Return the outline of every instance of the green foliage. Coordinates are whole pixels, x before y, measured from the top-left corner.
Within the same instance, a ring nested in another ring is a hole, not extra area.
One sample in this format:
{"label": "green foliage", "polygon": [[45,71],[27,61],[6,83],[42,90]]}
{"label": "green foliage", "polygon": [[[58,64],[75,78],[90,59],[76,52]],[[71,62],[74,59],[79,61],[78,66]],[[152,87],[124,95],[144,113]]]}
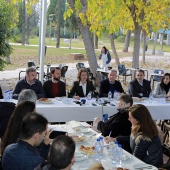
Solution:
{"label": "green foliage", "polygon": [[14,25],[17,14],[15,8],[11,3],[6,0],[1,0],[0,3],[0,70],[2,70],[3,69],[5,64],[4,57],[9,56],[11,54],[12,50],[11,46],[8,44],[8,40],[12,37],[12,34],[11,29]]}

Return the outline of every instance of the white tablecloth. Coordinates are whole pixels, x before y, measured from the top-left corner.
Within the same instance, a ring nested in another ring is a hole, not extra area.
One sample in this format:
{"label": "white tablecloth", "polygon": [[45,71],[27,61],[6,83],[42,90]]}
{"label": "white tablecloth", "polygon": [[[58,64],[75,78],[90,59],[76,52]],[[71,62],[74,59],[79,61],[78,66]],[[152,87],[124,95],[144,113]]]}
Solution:
{"label": "white tablecloth", "polygon": [[[145,100],[141,102],[134,102],[134,104],[142,104],[146,106],[150,112],[152,116],[153,119],[156,120],[160,119],[163,120],[170,119],[170,102],[165,102],[165,99],[153,99],[152,103],[149,102],[149,100]],[[103,109],[103,114],[109,113],[107,114],[110,116],[118,112],[116,108],[117,107],[109,106],[104,106]]]}
{"label": "white tablecloth", "polygon": [[36,106],[36,110],[37,112],[42,114],[47,118],[49,122],[65,122],[73,120],[80,121],[91,121],[95,118],[93,117],[98,117],[102,119],[102,106],[93,106],[89,104],[86,104],[81,106],[77,104],[73,103],[69,104],[64,104],[60,101],[58,101],[55,99],[50,99],[54,102],[50,104],[45,104],[39,103],[37,100]]}
{"label": "white tablecloth", "polygon": [[[98,118],[102,119],[103,114],[109,113],[107,114],[110,116],[118,112],[115,106],[109,106],[111,105],[103,106],[99,105],[95,106],[90,105],[92,104],[87,104],[80,106],[81,105],[70,103],[72,104],[64,104],[60,101],[58,101],[55,99],[50,99],[54,102],[49,104],[45,104],[39,103],[37,100],[36,106],[36,110],[37,112],[42,114],[47,118],[49,122],[65,122],[73,120],[80,121],[94,121],[92,120],[96,117],[100,117]],[[159,119],[163,120],[170,119],[170,102],[165,102],[165,99],[153,99],[153,102],[151,103],[147,100],[145,100],[141,102],[134,102],[134,104],[142,104],[146,106],[149,110],[154,120],[159,120]],[[17,103],[17,101],[15,100],[11,100],[11,102]],[[1,101],[3,101],[3,99],[0,100]]]}
{"label": "white tablecloth", "polygon": [[[81,151],[79,149],[80,145],[83,145],[94,146],[94,144],[96,140],[100,135],[92,129],[89,129],[91,130],[87,133],[84,133],[85,137],[86,135],[86,140],[84,142],[80,143],[76,143],[76,153],[81,153]],[[122,161],[122,167],[130,170],[134,170],[133,166],[136,164],[139,164],[144,163],[132,155],[127,152],[123,150],[124,155],[128,158],[126,159],[128,160]],[[75,162],[71,169],[72,170],[84,170],[88,168],[96,162],[93,157],[92,155],[90,156],[88,156],[88,158],[82,161]],[[101,161],[107,165],[107,170],[113,167],[112,166],[110,155],[109,157],[108,152],[108,151],[107,147],[104,147],[104,151],[103,158]],[[67,125],[67,129],[68,133],[75,133],[73,129],[72,129],[70,125]],[[157,168],[153,167],[154,168],[150,170],[157,170]],[[89,138],[89,137],[93,135],[93,138]],[[65,128],[65,125],[60,125],[61,127],[64,126]],[[84,126],[84,123],[83,124]]]}

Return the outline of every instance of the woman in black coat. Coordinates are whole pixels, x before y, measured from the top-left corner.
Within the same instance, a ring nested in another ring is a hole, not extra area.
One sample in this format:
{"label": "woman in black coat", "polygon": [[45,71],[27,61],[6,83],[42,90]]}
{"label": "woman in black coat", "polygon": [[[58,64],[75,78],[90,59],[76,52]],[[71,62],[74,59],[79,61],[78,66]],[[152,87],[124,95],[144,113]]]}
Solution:
{"label": "woman in black coat", "polygon": [[86,97],[90,91],[91,93],[92,91],[92,96],[94,96],[96,92],[95,93],[96,89],[93,84],[92,81],[90,81],[88,77],[88,73],[87,69],[80,69],[77,76],[77,81],[73,82],[73,85],[71,89],[69,95],[68,93],[68,97],[78,99],[79,101],[80,97]]}

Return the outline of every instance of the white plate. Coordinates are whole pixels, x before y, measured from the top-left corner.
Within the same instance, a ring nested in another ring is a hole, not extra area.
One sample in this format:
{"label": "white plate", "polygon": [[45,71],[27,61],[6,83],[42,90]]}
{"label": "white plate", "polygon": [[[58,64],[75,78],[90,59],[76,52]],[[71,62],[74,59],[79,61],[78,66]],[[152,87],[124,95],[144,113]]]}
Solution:
{"label": "white plate", "polygon": [[47,101],[49,102],[41,101],[37,100],[40,102],[38,103],[46,104],[50,104],[54,102],[51,100]]}
{"label": "white plate", "polygon": [[61,101],[62,101],[62,97],[55,97],[56,100]]}
{"label": "white plate", "polygon": [[[87,155],[92,155],[90,156],[94,155],[94,150],[89,150],[92,152],[86,152],[80,149],[81,145],[79,148],[79,150],[80,152]],[[92,144],[91,146],[89,145],[82,145],[85,147],[92,147]]]}
{"label": "white plate", "polygon": [[[68,134],[69,136],[73,138],[73,140],[77,143],[81,143],[85,142],[86,138],[84,135],[80,135],[74,134],[70,133],[72,134]],[[79,141],[78,139],[80,138],[81,139],[82,137],[82,140]]]}
{"label": "white plate", "polygon": [[74,158],[75,158],[75,162],[78,162],[83,161],[87,159],[87,156],[81,153],[75,153]]}
{"label": "white plate", "polygon": [[157,170],[157,168],[151,165],[144,163],[139,163],[132,166],[136,169],[148,170],[147,169],[153,170]]}
{"label": "white plate", "polygon": [[123,153],[122,160],[122,161],[126,161],[130,159],[130,157],[124,154]]}
{"label": "white plate", "polygon": [[76,133],[77,129],[78,129],[80,133],[89,133],[90,132],[90,128],[84,127],[85,126],[82,126],[74,128],[73,129]]}

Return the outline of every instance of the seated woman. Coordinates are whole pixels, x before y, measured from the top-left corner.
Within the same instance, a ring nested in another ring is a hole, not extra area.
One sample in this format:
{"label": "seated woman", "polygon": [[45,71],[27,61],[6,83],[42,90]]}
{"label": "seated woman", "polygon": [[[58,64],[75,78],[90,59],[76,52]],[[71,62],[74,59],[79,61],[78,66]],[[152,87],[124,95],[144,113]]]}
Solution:
{"label": "seated woman", "polygon": [[82,97],[86,97],[90,91],[91,93],[92,91],[92,96],[94,96],[96,92],[95,91],[96,89],[91,81],[89,80],[88,75],[88,71],[85,69],[80,69],[77,76],[77,81],[73,82],[73,85],[71,89],[69,95],[68,93],[68,97],[72,98],[73,96],[74,98],[79,100],[81,96]]}
{"label": "seated woman", "polygon": [[156,98],[166,97],[170,97],[170,91],[169,93],[170,85],[170,74],[169,73],[165,73],[163,77],[162,78],[161,82],[157,84],[157,85],[154,91],[154,95],[152,95]]}
{"label": "seated woman", "polygon": [[94,123],[97,124],[97,129],[102,132],[103,137],[104,136],[108,136],[110,133],[111,131],[111,137],[124,136],[130,135],[131,131],[131,124],[128,120],[128,109],[133,103],[132,97],[130,95],[124,94],[118,98],[117,108],[118,112],[117,113],[112,115],[109,120],[105,123],[98,118],[94,118]]}
{"label": "seated woman", "polygon": [[20,130],[20,126],[22,121],[24,117],[25,116],[30,113],[35,111],[35,103],[28,101],[22,101],[24,102],[20,102],[17,106],[12,114],[8,123],[7,129],[6,129],[3,140],[2,139],[2,144],[1,153],[2,155],[5,149],[8,145],[16,142],[19,136]]}
{"label": "seated woman", "polygon": [[134,105],[129,108],[129,120],[132,124],[131,136],[123,136],[115,138],[107,137],[105,139],[106,142],[109,143],[108,142],[117,140],[118,142],[119,143],[130,142],[130,146],[132,150],[133,155],[137,157],[139,159],[145,162],[145,163],[153,165],[157,167],[161,166],[163,164],[163,160],[162,147],[160,139],[158,135],[158,130],[154,121],[151,116],[149,111],[148,110],[144,105],[139,104],[135,105]]}

